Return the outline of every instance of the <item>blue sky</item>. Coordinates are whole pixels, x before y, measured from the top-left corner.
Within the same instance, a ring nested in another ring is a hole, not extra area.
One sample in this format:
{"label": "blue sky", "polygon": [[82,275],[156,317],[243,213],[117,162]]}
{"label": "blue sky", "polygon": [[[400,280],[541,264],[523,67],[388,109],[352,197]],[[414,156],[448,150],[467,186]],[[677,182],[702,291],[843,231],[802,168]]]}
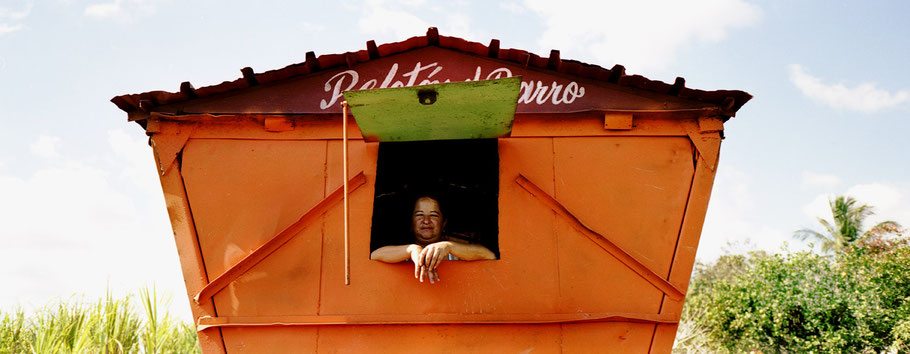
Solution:
{"label": "blue sky", "polygon": [[892,219],[910,225],[910,177],[907,164],[910,103],[910,26],[906,22],[910,1],[704,1],[508,1],[497,3],[460,1],[380,0],[297,3],[274,2],[141,0],[0,0],[0,226],[0,309],[42,305],[49,299],[79,293],[92,297],[103,294],[108,286],[115,292],[133,291],[149,283],[174,294],[173,312],[189,320],[175,247],[146,136],[108,100],[116,95],[157,90],[177,91],[181,81],[191,81],[197,88],[237,78],[245,65],[261,72],[303,61],[307,50],[322,54],[361,50],[371,38],[382,44],[424,34],[429,26],[438,27],[441,34],[486,43],[498,37],[503,48],[520,48],[544,55],[558,48],[562,57],[609,67],[619,63],[630,73],[669,82],[682,75],[693,89],[741,89],[756,96],[727,124],[720,165],[698,257],[707,261],[728,250],[804,248],[804,243],[790,240],[793,229],[816,225],[813,217],[825,215],[827,198],[835,194],[849,194],[877,208],[876,220]]}

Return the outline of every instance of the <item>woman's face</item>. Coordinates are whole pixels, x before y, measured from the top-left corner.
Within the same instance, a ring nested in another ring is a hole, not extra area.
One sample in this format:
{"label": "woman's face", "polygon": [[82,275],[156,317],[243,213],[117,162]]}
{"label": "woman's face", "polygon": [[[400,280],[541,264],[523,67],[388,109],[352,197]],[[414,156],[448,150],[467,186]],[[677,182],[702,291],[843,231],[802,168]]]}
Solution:
{"label": "woman's face", "polygon": [[441,235],[445,222],[437,201],[429,197],[425,197],[417,200],[415,204],[412,216],[412,231],[419,244],[426,244],[441,241]]}

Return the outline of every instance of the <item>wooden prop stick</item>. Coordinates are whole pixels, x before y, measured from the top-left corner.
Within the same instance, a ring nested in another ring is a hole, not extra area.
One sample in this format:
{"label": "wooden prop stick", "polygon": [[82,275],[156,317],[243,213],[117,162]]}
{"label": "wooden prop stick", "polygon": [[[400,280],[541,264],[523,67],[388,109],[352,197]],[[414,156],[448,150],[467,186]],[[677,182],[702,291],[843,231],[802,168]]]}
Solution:
{"label": "wooden prop stick", "polygon": [[349,204],[348,197],[349,193],[348,178],[348,148],[347,125],[347,119],[348,103],[345,101],[342,102],[343,118],[343,125],[342,129],[343,141],[343,145],[342,149],[343,153],[343,166],[344,196],[343,200],[344,222],[344,241],[345,285],[350,285],[349,232]]}

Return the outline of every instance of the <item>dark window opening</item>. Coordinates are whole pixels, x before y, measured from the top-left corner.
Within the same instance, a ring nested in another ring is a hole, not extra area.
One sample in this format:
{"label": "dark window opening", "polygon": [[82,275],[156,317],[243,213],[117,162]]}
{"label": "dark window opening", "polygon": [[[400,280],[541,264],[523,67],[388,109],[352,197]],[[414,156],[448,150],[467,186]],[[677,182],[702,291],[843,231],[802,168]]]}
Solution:
{"label": "dark window opening", "polygon": [[499,166],[498,144],[496,139],[471,139],[406,142],[382,142],[379,147],[371,235],[371,251],[384,246],[409,244],[414,243],[411,233],[411,218],[414,202],[419,197],[429,195],[439,199],[447,223],[444,230],[444,234],[470,242],[484,245],[499,257],[498,240],[498,212]]}

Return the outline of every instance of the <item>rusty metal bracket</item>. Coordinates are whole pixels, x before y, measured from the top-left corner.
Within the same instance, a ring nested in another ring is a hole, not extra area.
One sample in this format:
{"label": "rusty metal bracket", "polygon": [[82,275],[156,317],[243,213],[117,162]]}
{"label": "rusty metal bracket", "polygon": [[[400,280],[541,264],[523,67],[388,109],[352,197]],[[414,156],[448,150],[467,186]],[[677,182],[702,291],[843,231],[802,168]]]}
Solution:
{"label": "rusty metal bracket", "polygon": [[625,113],[620,113],[608,112],[604,114],[604,129],[609,130],[631,130],[633,127],[633,115],[631,112]]}
{"label": "rusty metal bracket", "polygon": [[723,131],[724,129],[722,120],[716,117],[712,116],[703,116],[698,118],[698,122],[699,130],[702,133],[716,132]]}
{"label": "rusty metal bracket", "polygon": [[132,122],[135,121],[139,121],[147,119],[150,117],[150,113],[138,110],[137,111],[133,111],[127,112],[128,116],[128,121]]}
{"label": "rusty metal bracket", "polygon": [[665,279],[660,276],[636,259],[630,254],[608,239],[585,225],[572,213],[568,209],[547,193],[525,177],[520,173],[515,182],[520,186],[541,201],[548,207],[559,215],[565,218],[571,222],[573,227],[593,241],[603,249],[647,281],[667,295],[671,299],[679,301],[684,299],[684,294]]}
{"label": "rusty metal bracket", "polygon": [[716,123],[709,120],[716,118],[702,117],[697,120],[685,120],[681,121],[682,125],[696,149],[700,157],[704,160],[711,171],[715,171],[717,165],[721,140],[720,131],[722,131],[722,122],[719,129]]}
{"label": "rusty metal bracket", "polygon": [[154,134],[160,133],[160,127],[161,125],[160,118],[156,116],[150,116],[146,121],[146,125],[145,132],[146,130],[146,135],[150,136]]}
{"label": "rusty metal bracket", "polygon": [[[188,140],[196,129],[198,124],[192,123],[176,123],[178,129],[173,129],[174,133],[164,134],[153,134],[150,139],[150,145],[152,146],[159,173],[163,177],[170,169],[178,155],[183,149]],[[160,121],[153,124],[154,129],[160,129]]]}
{"label": "rusty metal bracket", "polygon": [[678,315],[627,313],[575,313],[563,313],[475,314],[442,313],[428,314],[374,314],[340,315],[282,316],[217,317],[205,316],[199,318],[197,322],[197,331],[203,331],[207,329],[223,327],[262,327],[285,326],[340,325],[417,325],[436,324],[440,325],[459,324],[547,324],[599,322],[665,323],[670,324],[678,324]]}
{"label": "rusty metal bracket", "polygon": [[[201,289],[194,297],[196,303],[209,299],[229,284],[238,278],[293,238],[299,233],[311,222],[327,211],[333,205],[342,199],[344,192],[343,187],[338,187],[335,191],[311,208],[295,222],[256,249],[224,272]],[[349,181],[351,191],[364,184],[366,179],[362,171]]]}

